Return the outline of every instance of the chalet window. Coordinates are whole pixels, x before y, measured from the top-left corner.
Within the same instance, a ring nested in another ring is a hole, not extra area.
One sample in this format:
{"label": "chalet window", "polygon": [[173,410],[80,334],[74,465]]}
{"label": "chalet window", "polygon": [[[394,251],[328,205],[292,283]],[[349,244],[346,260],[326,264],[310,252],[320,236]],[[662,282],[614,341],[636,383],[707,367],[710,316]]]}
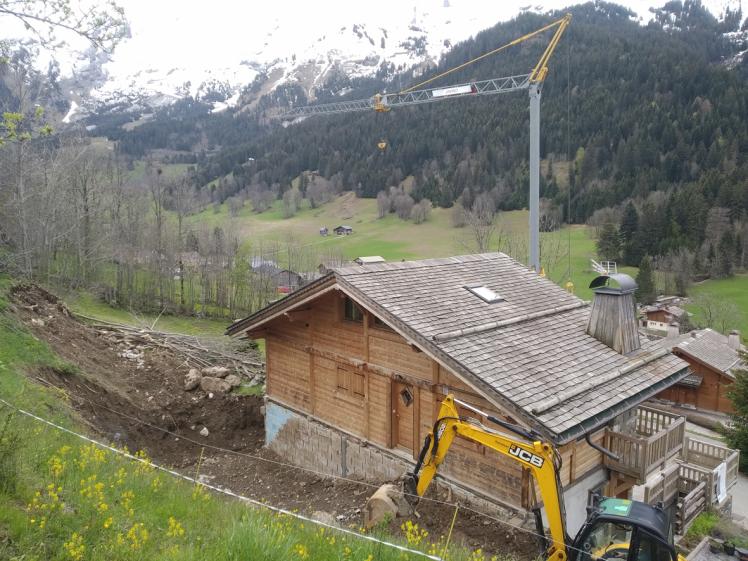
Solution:
{"label": "chalet window", "polygon": [[349,321],[362,322],[363,320],[363,313],[361,309],[348,297],[346,297],[344,303],[344,319]]}
{"label": "chalet window", "polygon": [[413,403],[414,399],[412,392],[407,387],[400,392],[400,397],[403,403],[407,408],[409,406]]}
{"label": "chalet window", "polygon": [[358,398],[365,398],[365,377],[362,373],[342,367],[338,366],[337,371],[337,388],[338,392]]}

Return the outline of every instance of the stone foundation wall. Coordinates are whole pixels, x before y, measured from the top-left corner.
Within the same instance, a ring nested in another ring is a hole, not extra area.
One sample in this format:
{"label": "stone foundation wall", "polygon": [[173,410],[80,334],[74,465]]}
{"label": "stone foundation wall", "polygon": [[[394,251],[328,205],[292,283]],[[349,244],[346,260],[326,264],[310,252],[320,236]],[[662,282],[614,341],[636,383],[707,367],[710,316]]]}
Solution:
{"label": "stone foundation wall", "polygon": [[[415,463],[355,437],[337,430],[307,415],[301,414],[268,399],[265,408],[266,446],[285,459],[299,466],[330,475],[365,480],[377,484],[394,481],[413,468]],[[517,511],[499,504],[458,484],[439,478],[429,493],[431,497],[466,503],[477,510],[508,521],[512,524],[533,527],[532,516],[524,511]]]}

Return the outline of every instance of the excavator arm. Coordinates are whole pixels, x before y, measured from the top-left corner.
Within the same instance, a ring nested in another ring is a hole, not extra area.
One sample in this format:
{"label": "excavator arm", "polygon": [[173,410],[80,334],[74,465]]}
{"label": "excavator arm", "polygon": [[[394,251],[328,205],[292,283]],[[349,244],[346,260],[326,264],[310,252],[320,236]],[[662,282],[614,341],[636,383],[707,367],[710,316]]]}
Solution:
{"label": "excavator arm", "polygon": [[[406,476],[406,490],[420,497],[425,493],[445,458],[456,436],[481,444],[517,462],[532,473],[538,485],[544,505],[550,530],[548,561],[567,561],[567,537],[565,529],[565,515],[558,477],[557,453],[552,445],[541,440],[540,435],[497,419],[449,395],[442,402],[437,421],[426,439],[414,471]],[[458,404],[519,435],[521,439],[461,419],[457,408]]]}

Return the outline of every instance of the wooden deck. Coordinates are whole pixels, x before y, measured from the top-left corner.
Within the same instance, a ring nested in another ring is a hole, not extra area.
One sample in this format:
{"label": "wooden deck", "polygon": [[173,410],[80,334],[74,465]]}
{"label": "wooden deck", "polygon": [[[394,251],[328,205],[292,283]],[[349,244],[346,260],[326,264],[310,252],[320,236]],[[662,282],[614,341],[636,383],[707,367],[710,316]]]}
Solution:
{"label": "wooden deck", "polygon": [[666,461],[680,452],[684,445],[685,429],[685,418],[648,407],[641,406],[636,409],[635,417],[631,420],[633,424],[629,433],[617,432],[610,429],[606,430],[606,447],[619,457],[617,461],[607,456],[604,463],[612,470],[634,477],[638,484],[643,484],[651,472],[664,466]]}

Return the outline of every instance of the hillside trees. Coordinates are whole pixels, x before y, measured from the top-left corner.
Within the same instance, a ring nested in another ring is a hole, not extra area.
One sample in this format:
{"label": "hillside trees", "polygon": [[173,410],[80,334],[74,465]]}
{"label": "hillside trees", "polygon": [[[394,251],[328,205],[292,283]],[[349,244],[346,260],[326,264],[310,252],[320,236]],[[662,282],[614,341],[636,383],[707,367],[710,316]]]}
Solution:
{"label": "hillside trees", "polygon": [[637,302],[644,304],[650,304],[656,300],[657,292],[655,282],[653,265],[650,257],[645,255],[640,264],[638,273],[636,277],[636,282],[637,286],[636,295]]}
{"label": "hillside trees", "polygon": [[[731,386],[728,395],[732,401],[735,412],[732,416],[732,425],[724,431],[729,447],[741,450],[740,470],[744,472],[748,472],[748,371],[743,369],[735,372],[735,380]],[[748,357],[743,356],[743,360],[748,360]]]}
{"label": "hillside trees", "polygon": [[621,236],[617,227],[611,223],[606,223],[602,228],[596,244],[598,257],[603,260],[610,261],[619,261],[621,252]]}
{"label": "hillside trees", "polygon": [[[541,196],[566,209],[566,193],[559,185],[568,178],[573,194],[569,222],[583,222],[598,209],[624,207],[628,219],[638,220],[645,234],[632,235],[640,227],[623,227],[623,261],[636,266],[644,254],[662,255],[680,246],[694,251],[704,241],[704,214],[715,205],[731,208],[733,221],[748,210],[748,163],[743,148],[748,143],[748,131],[740,124],[748,120],[746,81],[739,71],[730,71],[718,63],[738,48],[723,37],[720,25],[697,3],[670,2],[661,12],[663,20],[643,28],[631,20],[626,10],[603,2],[574,7],[573,47],[566,60],[559,56],[553,60],[543,94],[543,157],[552,163],[541,179]],[[341,183],[361,196],[374,197],[404,177],[413,176],[417,187],[411,194],[415,199],[428,198],[441,207],[450,207],[466,189],[494,193],[498,211],[527,207],[527,104],[520,94],[489,103],[483,98],[396,109],[397,119],[362,113],[313,118],[286,128],[275,127],[255,115],[209,115],[209,107],[196,114],[174,111],[172,117],[158,116],[154,122],[121,134],[120,149],[126,152],[142,142],[146,148],[173,147],[168,143],[193,136],[191,128],[198,128],[221,150],[199,158],[197,183],[204,184],[245,165],[250,155],[253,181],[287,184],[305,169],[318,169],[328,179],[339,173]],[[498,24],[448,53],[433,74],[548,22],[548,17],[525,13],[509,23]],[[497,56],[455,73],[455,82],[506,75],[506,60]],[[353,78],[351,97],[366,97],[391,85],[386,80]],[[530,48],[512,54],[512,63],[530,69],[540,53]],[[651,193],[667,194],[671,200],[647,209],[644,206]],[[377,152],[373,142],[384,135],[391,146],[384,155]],[[408,70],[394,78],[397,83],[409,83],[413,70]],[[573,140],[571,162],[557,155],[567,153],[567,137]],[[157,146],[158,129],[165,131],[166,146]],[[650,218],[663,223],[661,231],[653,231]],[[573,69],[570,84],[564,71],[565,62]],[[298,89],[289,89],[289,95],[303,95]]]}

